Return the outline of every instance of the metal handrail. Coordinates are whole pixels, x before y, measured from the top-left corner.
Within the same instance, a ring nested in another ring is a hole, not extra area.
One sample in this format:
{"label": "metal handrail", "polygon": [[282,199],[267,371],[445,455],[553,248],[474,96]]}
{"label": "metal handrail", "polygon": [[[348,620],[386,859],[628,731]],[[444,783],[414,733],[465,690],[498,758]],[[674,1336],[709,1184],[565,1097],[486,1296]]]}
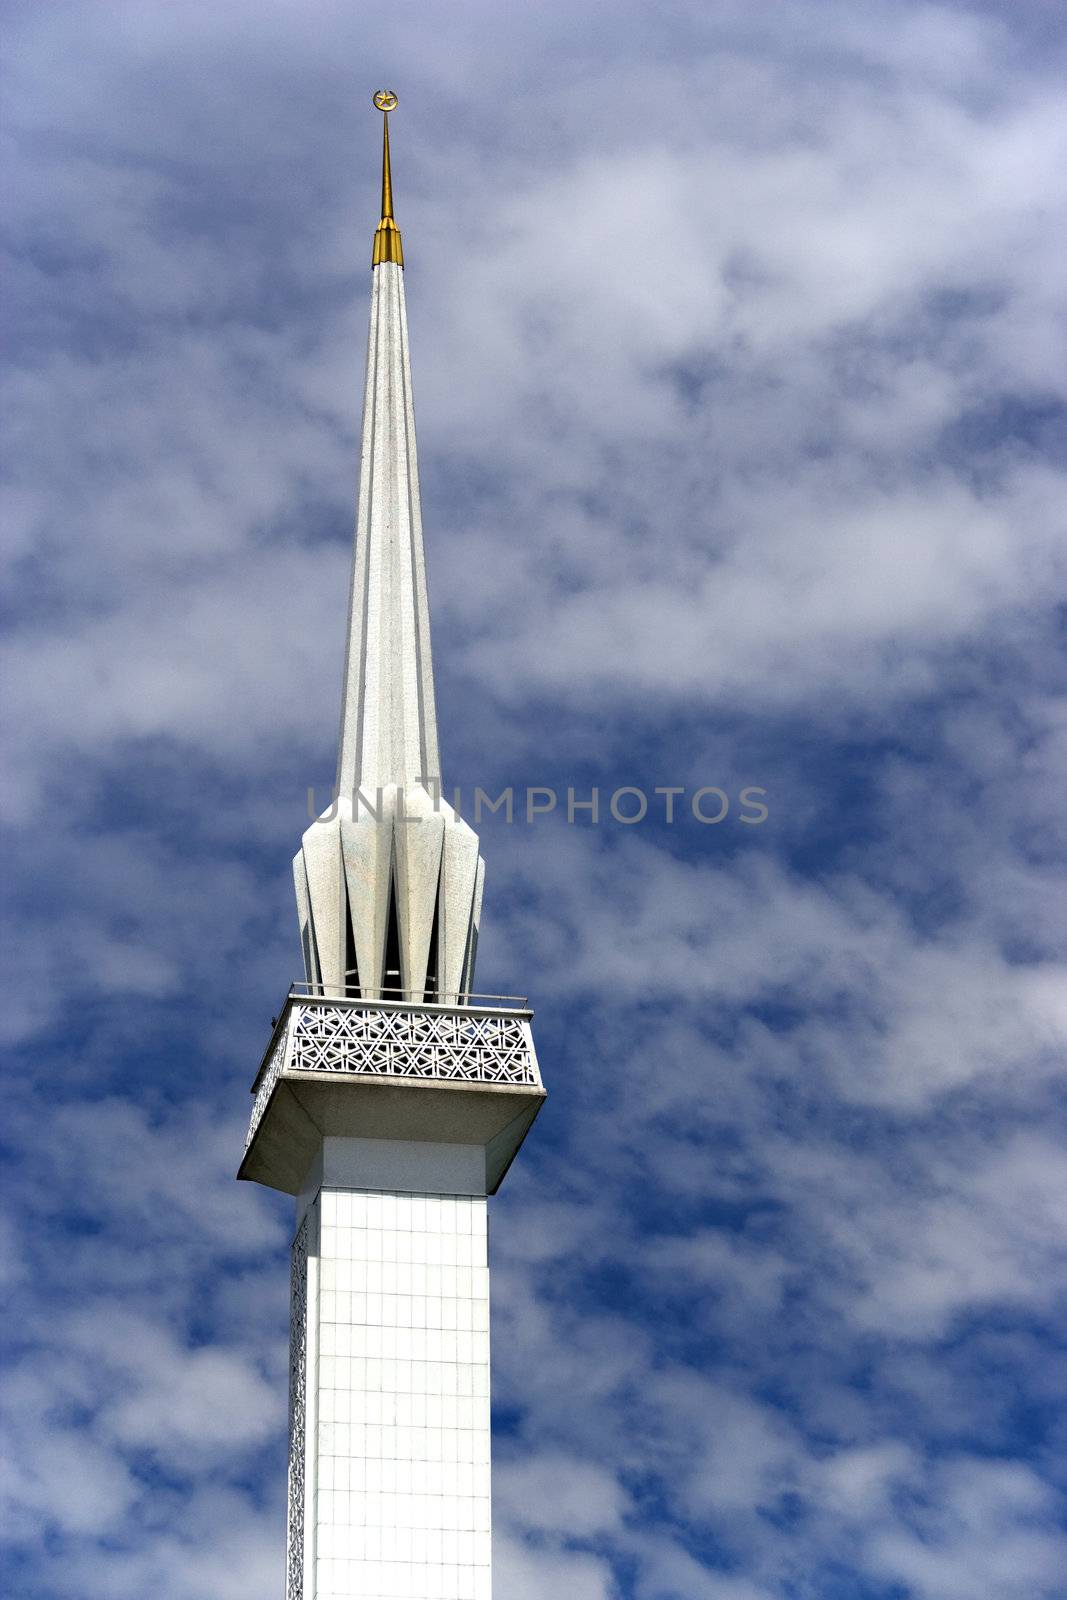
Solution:
{"label": "metal handrail", "polygon": [[483,1008],[494,1007],[526,1009],[528,1005],[528,996],[482,994],[469,991],[409,990],[393,986],[380,986],[371,993],[365,993],[360,986],[312,984],[305,982],[293,982],[289,989],[289,998],[356,1000],[369,1005],[388,1005],[397,1006],[424,1005],[460,1008],[471,1006]]}

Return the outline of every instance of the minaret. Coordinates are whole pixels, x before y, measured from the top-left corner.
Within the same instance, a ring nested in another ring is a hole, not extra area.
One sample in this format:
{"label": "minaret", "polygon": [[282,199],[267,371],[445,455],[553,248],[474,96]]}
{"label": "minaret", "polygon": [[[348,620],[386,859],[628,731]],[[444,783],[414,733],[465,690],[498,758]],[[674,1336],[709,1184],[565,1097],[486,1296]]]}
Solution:
{"label": "minaret", "polygon": [[487,1207],[544,1099],[525,1003],[472,993],[484,870],[475,833],[442,799],[400,235],[393,214],[388,118],[398,98],[382,90],[373,101],[384,114],[382,205],[374,246],[358,511],[349,610],[335,802],[305,833],[293,867],[306,982],[292,986],[253,1084],[254,1106],[240,1177],[292,1194],[297,1202],[291,1273],[287,1600],[489,1600],[491,1572]]}

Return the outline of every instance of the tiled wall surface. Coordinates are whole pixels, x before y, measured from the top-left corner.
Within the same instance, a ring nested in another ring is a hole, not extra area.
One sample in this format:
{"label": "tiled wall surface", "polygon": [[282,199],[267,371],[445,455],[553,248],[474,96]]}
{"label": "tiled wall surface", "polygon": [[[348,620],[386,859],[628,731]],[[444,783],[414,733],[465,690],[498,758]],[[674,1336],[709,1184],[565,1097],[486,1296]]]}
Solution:
{"label": "tiled wall surface", "polygon": [[314,1297],[314,1365],[308,1375],[316,1457],[308,1488],[314,1499],[306,1520],[314,1526],[315,1600],[490,1600],[489,1303],[486,1199],[479,1197],[398,1195],[323,1188],[320,1195],[319,1258]]}

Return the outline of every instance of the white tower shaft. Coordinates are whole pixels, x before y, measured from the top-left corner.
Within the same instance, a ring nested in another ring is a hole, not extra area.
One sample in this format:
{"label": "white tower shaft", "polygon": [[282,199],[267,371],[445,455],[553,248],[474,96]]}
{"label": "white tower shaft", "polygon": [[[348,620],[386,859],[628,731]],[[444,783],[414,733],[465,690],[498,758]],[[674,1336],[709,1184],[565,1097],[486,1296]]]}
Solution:
{"label": "white tower shaft", "polygon": [[[290,1600],[491,1600],[489,1358],[489,1296],[484,1175],[472,1146],[327,1139],[321,1183],[302,1200],[293,1264],[291,1414],[305,1407],[303,1426],[291,1433],[288,1553]],[[384,1187],[367,1187],[376,1172]]]}

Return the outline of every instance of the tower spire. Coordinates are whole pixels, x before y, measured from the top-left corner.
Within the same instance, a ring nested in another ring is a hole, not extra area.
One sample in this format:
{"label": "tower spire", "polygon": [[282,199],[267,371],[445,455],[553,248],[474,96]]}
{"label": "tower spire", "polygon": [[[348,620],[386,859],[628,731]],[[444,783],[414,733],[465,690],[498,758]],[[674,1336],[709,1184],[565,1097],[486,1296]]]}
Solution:
{"label": "tower spire", "polygon": [[364,997],[399,991],[409,1000],[464,996],[472,987],[483,874],[476,835],[442,799],[426,578],[400,235],[393,218],[387,115],[397,106],[396,93],[379,90],[373,101],[386,119],[383,153],[382,217],[375,238],[358,509],[344,673],[335,806],[308,829],[293,867],[308,981],[329,988],[358,988]]}
{"label": "tower spire", "polygon": [[389,135],[389,113],[397,108],[398,96],[392,90],[380,90],[373,97],[373,104],[383,112],[383,144],[381,218],[375,234],[372,261],[373,266],[388,262],[394,262],[399,266],[403,266],[403,252],[401,236],[393,216],[392,186]]}

